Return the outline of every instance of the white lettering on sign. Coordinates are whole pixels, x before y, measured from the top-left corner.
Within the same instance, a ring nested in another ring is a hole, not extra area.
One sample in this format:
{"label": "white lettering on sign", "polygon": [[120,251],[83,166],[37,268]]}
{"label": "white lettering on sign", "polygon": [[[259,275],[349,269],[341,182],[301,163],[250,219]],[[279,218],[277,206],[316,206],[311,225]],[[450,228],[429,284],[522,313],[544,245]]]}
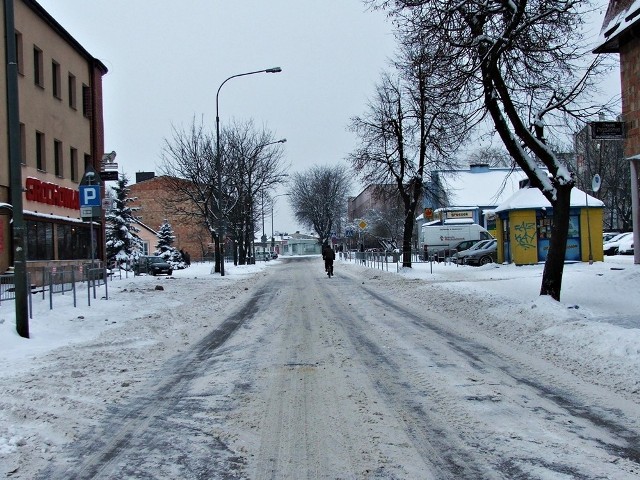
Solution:
{"label": "white lettering on sign", "polygon": [[100,206],[100,185],[80,185],[80,207],[93,206]]}

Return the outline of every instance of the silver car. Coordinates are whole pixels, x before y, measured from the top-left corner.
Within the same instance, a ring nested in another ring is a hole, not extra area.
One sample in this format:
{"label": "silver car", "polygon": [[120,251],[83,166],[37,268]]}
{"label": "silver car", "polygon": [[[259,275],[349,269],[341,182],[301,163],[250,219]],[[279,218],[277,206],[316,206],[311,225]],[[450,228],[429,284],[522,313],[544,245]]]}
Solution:
{"label": "silver car", "polygon": [[485,240],[477,243],[468,249],[454,254],[454,261],[459,264],[480,265],[485,265],[485,264],[497,261],[497,242],[494,238],[490,240]]}

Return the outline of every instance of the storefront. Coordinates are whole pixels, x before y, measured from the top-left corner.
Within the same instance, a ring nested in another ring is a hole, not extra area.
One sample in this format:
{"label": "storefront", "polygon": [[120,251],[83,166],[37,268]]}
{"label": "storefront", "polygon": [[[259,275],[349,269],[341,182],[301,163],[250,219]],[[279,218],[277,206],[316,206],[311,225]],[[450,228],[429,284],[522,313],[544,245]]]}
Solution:
{"label": "storefront", "polygon": [[[550,204],[537,188],[522,188],[495,210],[497,226],[496,233],[498,241],[498,261],[521,265],[545,262],[548,252],[553,222],[553,211]],[[602,218],[604,204],[599,200],[574,187],[571,196],[571,205],[565,260],[570,261],[603,261],[602,238]]]}

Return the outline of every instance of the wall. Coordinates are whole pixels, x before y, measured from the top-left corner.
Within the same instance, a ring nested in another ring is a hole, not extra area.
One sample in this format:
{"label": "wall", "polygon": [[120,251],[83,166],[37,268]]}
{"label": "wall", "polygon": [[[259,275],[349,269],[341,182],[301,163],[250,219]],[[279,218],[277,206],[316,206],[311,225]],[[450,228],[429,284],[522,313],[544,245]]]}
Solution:
{"label": "wall", "polygon": [[[149,180],[130,185],[130,198],[138,197],[129,205],[133,207],[142,207],[133,214],[143,223],[154,230],[158,230],[166,219],[172,226],[175,237],[174,247],[179,250],[181,249],[189,253],[192,261],[199,261],[208,252],[211,241],[211,234],[203,224],[195,219],[176,214],[174,209],[167,206],[166,201],[174,194],[166,177],[155,177]],[[150,253],[153,254],[157,241],[151,245]]]}

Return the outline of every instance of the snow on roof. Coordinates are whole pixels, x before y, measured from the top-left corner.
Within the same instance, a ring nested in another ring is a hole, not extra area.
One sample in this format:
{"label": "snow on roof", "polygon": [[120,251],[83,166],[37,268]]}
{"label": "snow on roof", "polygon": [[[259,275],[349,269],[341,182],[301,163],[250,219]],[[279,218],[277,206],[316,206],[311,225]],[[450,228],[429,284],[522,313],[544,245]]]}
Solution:
{"label": "snow on roof", "polygon": [[525,173],[520,169],[501,168],[497,169],[489,169],[457,171],[449,170],[438,172],[443,188],[449,192],[449,205],[460,207],[492,206],[498,205],[519,189],[520,180],[527,178]]}
{"label": "snow on roof", "polygon": [[618,52],[620,35],[640,20],[640,0],[610,0],[608,7],[594,53],[613,53]]}
{"label": "snow on roof", "polygon": [[[523,209],[546,208],[552,207],[550,203],[538,188],[524,188],[519,190],[510,197],[495,209],[496,213],[503,211]],[[571,207],[583,207],[588,205],[590,207],[604,207],[604,202],[589,195],[585,195],[585,192],[577,188],[571,189],[571,196],[570,203]]]}

